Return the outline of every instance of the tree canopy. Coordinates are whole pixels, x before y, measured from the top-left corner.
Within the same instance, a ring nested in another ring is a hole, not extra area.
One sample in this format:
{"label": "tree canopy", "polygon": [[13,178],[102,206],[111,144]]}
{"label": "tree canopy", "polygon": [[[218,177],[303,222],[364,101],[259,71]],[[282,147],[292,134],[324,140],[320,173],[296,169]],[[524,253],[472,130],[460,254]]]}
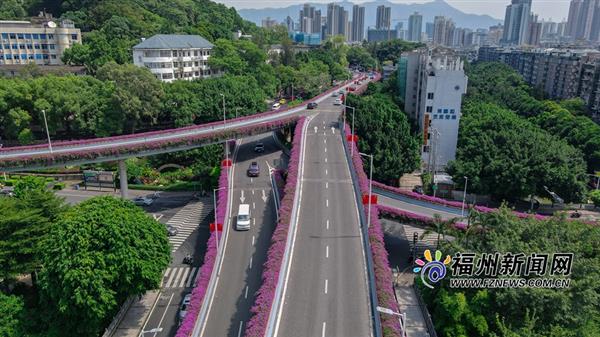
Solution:
{"label": "tree canopy", "polygon": [[62,331],[63,336],[97,335],[118,309],[120,304],[129,296],[144,294],[145,290],[157,288],[160,284],[162,273],[170,261],[170,248],[164,226],[149,216],[132,202],[111,197],[95,197],[73,207],[62,215],[52,227],[44,247],[43,266],[40,276],[40,284],[42,299],[53,311],[54,318],[50,324],[52,328]]}

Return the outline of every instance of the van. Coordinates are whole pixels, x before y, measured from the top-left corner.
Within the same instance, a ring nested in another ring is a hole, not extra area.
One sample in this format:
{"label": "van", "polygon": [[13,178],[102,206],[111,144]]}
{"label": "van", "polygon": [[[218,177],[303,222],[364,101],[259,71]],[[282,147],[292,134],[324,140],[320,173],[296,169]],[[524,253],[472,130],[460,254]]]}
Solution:
{"label": "van", "polygon": [[241,204],[240,203],[237,217],[236,228],[238,230],[249,230],[250,228],[250,214],[249,205],[247,204]]}

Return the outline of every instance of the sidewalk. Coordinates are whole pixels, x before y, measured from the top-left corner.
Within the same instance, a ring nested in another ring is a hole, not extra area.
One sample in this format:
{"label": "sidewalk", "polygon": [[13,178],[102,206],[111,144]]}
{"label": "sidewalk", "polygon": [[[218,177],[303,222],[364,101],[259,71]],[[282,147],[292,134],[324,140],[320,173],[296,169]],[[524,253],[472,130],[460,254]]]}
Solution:
{"label": "sidewalk", "polygon": [[406,314],[406,333],[408,337],[429,337],[426,326],[425,319],[420,308],[416,293],[413,286],[414,280],[414,275],[409,270],[398,274],[394,271],[394,277],[396,281],[394,287],[399,306],[399,311]]}
{"label": "sidewalk", "polygon": [[139,300],[134,301],[125,315],[125,316],[118,326],[116,330],[112,336],[117,337],[138,337],[140,334],[153,307],[158,299],[159,295],[159,290],[152,290],[154,291],[149,291]]}

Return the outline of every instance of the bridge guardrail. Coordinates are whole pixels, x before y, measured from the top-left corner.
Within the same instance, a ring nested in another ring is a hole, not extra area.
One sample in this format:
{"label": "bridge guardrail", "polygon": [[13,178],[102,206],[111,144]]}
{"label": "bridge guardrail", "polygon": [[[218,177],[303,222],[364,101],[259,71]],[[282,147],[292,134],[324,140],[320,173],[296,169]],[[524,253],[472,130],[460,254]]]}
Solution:
{"label": "bridge guardrail", "polygon": [[[371,307],[371,313],[373,321],[373,331],[375,337],[382,337],[382,329],[380,315],[376,308],[378,307],[378,301],[376,289],[374,266],[370,244],[365,210],[361,202],[362,195],[358,183],[358,176],[352,162],[352,158],[347,143],[344,138],[342,140],[342,141],[346,158],[348,163],[353,183],[353,187],[356,198],[357,206],[359,209],[359,214],[361,225],[363,243],[365,251],[366,260],[369,283],[369,296]],[[341,132],[340,131],[341,136],[345,138],[344,124],[340,119],[339,123]]]}

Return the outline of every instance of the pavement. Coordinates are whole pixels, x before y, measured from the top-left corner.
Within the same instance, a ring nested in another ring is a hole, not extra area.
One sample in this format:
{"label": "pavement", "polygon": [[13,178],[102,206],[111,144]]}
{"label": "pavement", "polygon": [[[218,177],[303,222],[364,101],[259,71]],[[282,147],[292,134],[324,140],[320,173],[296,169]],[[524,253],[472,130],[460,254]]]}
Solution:
{"label": "pavement", "polygon": [[[238,337],[242,335],[248,321],[252,316],[250,310],[255,300],[255,293],[261,285],[262,266],[265,261],[277,218],[270,179],[269,167],[287,167],[287,160],[274,140],[271,133],[244,138],[238,145],[237,153],[234,159],[233,182],[233,202],[231,206],[231,218],[229,232],[226,234],[224,256],[213,299],[206,298],[209,304],[208,315],[199,335],[204,337],[225,336]],[[235,218],[240,204],[246,204],[250,206],[251,220],[251,229],[247,231],[235,231]],[[258,162],[260,170],[259,177],[247,177],[246,170],[252,161]],[[255,143],[261,141],[266,149],[263,153],[255,153],[253,150]]]}
{"label": "pavement", "polygon": [[366,266],[356,199],[337,121],[341,108],[333,105],[333,99],[328,99],[320,104],[317,110],[319,114],[312,119],[308,127],[304,148],[305,156],[301,170],[301,184],[296,193],[300,193],[298,217],[290,268],[283,294],[283,305],[276,324],[275,335],[287,337],[330,336],[364,337],[372,335],[372,322],[370,314]]}

